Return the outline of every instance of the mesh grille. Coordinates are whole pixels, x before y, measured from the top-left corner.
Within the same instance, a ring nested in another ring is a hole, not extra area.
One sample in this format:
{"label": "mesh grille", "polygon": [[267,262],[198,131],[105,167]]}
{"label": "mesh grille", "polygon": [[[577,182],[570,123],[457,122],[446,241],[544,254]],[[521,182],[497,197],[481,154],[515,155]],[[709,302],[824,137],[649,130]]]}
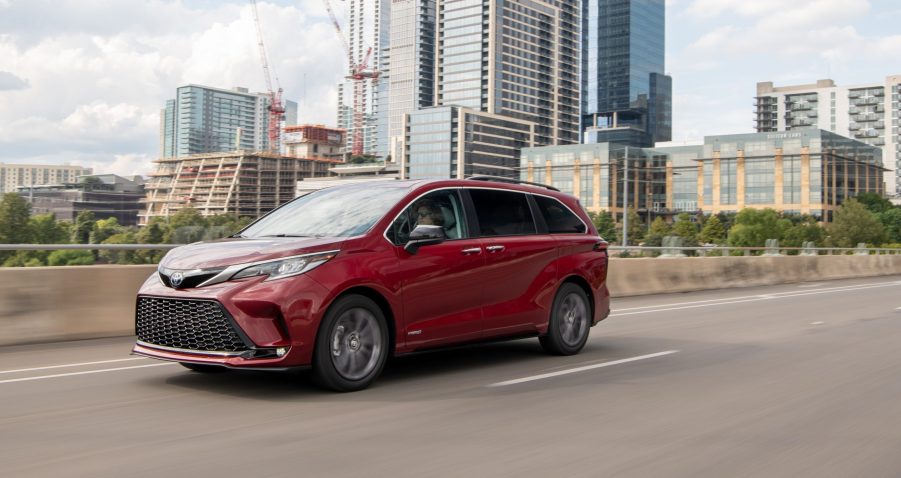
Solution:
{"label": "mesh grille", "polygon": [[137,305],[136,328],[138,339],[151,344],[189,350],[227,352],[238,352],[249,350],[232,325],[226,313],[218,302],[204,300],[139,297]]}

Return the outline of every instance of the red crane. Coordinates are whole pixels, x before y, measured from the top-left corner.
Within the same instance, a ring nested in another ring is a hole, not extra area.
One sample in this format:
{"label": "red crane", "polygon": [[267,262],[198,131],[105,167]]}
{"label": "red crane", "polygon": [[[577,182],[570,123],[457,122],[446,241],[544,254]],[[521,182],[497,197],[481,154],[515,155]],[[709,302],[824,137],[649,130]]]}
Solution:
{"label": "red crane", "polygon": [[364,154],[363,135],[367,101],[365,84],[368,79],[375,86],[380,75],[379,71],[374,68],[370,69],[368,64],[372,51],[371,46],[367,51],[362,60],[357,64],[349,45],[342,32],[339,24],[333,11],[329,0],[323,0],[331,20],[340,39],[348,60],[348,74],[347,78],[353,82],[353,118],[351,134],[352,138],[352,155],[357,156]]}
{"label": "red crane", "polygon": [[276,152],[280,152],[281,126],[286,110],[282,102],[282,96],[283,90],[279,83],[277,75],[275,75],[275,79],[277,87],[277,91],[273,91],[272,78],[268,61],[268,57],[264,43],[262,29],[259,19],[256,0],[251,0],[261,60],[269,98],[269,102],[268,109],[269,113],[268,134],[270,151]]}

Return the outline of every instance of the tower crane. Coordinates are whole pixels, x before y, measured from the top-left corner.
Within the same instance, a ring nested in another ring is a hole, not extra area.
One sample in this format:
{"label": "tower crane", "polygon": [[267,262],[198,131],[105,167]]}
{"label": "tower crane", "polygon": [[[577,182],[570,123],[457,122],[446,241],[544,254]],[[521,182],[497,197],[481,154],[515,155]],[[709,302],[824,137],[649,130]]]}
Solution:
{"label": "tower crane", "polygon": [[370,68],[368,63],[372,52],[372,47],[368,48],[365,55],[359,63],[355,61],[353,53],[347,40],[342,32],[329,0],[323,0],[327,11],[347,56],[348,64],[348,74],[346,78],[353,82],[353,117],[351,134],[352,138],[352,155],[356,156],[364,154],[363,135],[367,101],[365,83],[369,81],[375,85],[381,73],[375,68]]}
{"label": "tower crane", "polygon": [[275,82],[278,90],[273,90],[272,76],[268,61],[268,57],[263,39],[263,32],[259,18],[256,0],[251,0],[260,56],[269,99],[268,111],[269,113],[268,131],[269,147],[272,152],[280,152],[281,128],[281,124],[285,114],[285,108],[282,102],[282,96],[283,90],[280,85],[277,74],[275,76]]}

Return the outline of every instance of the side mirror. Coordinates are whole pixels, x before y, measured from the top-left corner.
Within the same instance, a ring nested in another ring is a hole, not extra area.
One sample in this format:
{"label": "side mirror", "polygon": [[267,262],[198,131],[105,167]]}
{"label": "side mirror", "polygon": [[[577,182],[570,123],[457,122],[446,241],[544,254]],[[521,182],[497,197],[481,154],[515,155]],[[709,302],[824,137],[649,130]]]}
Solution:
{"label": "side mirror", "polygon": [[446,241],[446,235],[443,227],[434,225],[417,225],[409,235],[409,239],[404,248],[409,254],[414,254],[418,251],[419,247],[437,244]]}

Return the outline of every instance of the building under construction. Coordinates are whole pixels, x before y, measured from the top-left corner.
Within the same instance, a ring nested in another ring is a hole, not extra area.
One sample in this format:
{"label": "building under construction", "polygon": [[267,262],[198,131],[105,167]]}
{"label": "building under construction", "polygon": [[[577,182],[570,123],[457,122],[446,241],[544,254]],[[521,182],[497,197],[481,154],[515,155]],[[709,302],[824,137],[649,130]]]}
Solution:
{"label": "building under construction", "polygon": [[231,152],[199,154],[155,160],[158,169],[151,175],[146,187],[147,193],[144,212],[139,215],[139,224],[146,225],[152,217],[167,217],[186,207],[193,207],[205,215],[230,214],[241,216],[257,217],[294,198],[298,179],[329,176],[328,169],[341,162],[333,160],[287,157],[267,152],[235,151]]}

